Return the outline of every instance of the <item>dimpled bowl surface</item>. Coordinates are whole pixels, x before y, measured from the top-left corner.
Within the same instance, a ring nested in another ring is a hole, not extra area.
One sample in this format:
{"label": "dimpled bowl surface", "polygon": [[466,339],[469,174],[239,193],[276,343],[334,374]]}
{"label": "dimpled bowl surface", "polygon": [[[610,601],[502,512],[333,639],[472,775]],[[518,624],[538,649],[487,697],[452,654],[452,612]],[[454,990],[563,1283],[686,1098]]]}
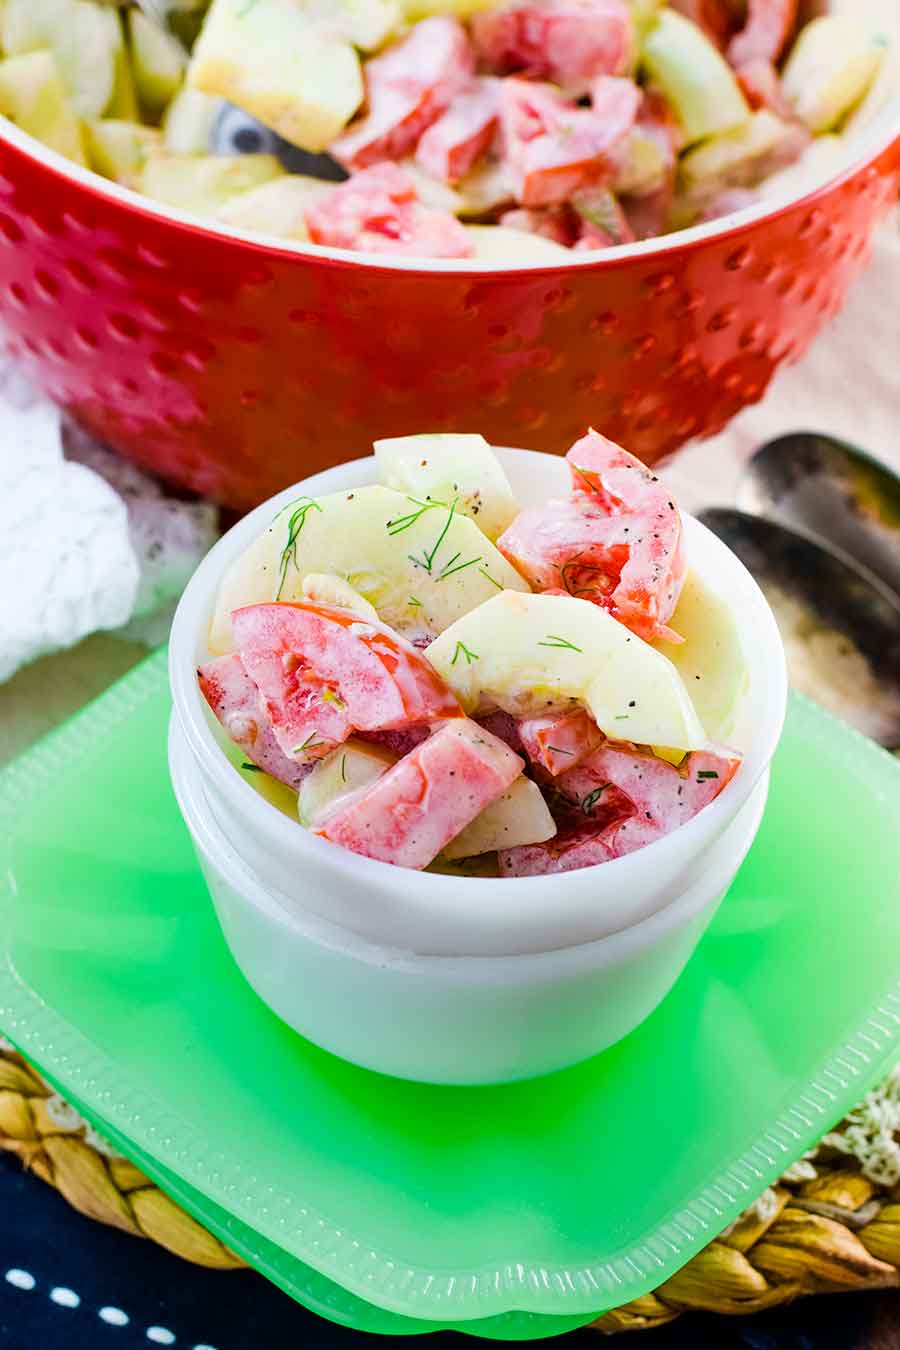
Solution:
{"label": "dimpled bowl surface", "polygon": [[651,463],[692,437],[716,432],[744,405],[760,398],[779,362],[798,357],[842,300],[866,256],[872,229],[897,195],[900,161],[895,125],[848,170],[792,204],[710,227],[552,267],[480,271],[474,263],[388,265],[337,251],[306,252],[227,236],[73,167],[0,119],[0,321],[8,349],[41,384],[95,434],[156,473],[239,509],[249,508],[295,480],[365,451],[375,437],[429,430],[480,430],[491,440],[561,452],[592,423]]}

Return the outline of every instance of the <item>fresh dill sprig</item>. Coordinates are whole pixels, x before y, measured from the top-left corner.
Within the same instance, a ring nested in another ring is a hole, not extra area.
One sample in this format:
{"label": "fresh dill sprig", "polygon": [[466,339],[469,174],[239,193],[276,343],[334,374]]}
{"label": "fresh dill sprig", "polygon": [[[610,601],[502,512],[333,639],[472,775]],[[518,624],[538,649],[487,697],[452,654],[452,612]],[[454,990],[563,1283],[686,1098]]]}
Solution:
{"label": "fresh dill sprig", "polygon": [[454,501],[449,508],[446,520],[434,544],[430,550],[424,553],[421,559],[412,555],[408,555],[415,565],[423,567],[430,575],[433,569],[436,556],[452,524],[457,509],[457,501]]}
{"label": "fresh dill sprig", "polygon": [[314,498],[305,497],[290,505],[295,507],[288,521],[288,535],[287,542],[281,554],[279,584],[275,599],[279,600],[285,583],[288,567],[291,561],[297,567],[297,546],[299,535],[304,525],[308,513],[312,508],[320,512],[322,508]]}
{"label": "fresh dill sprig", "polygon": [[[479,557],[477,557],[453,566],[448,563],[436,579],[442,581],[455,574],[476,565],[483,560]],[[456,559],[451,559],[452,564]],[[458,558],[459,554],[454,556]]]}
{"label": "fresh dill sprig", "polygon": [[582,810],[585,815],[591,814],[599,799],[605,791],[611,784],[608,782],[602,784],[591,792],[586,795],[582,802]]}
{"label": "fresh dill sprig", "polygon": [[409,513],[405,516],[390,520],[386,522],[386,528],[390,536],[394,537],[408,529],[430,510],[437,508],[446,508],[447,504],[443,502],[429,499],[425,501],[408,496],[407,500],[419,509]]}
{"label": "fresh dill sprig", "polygon": [[471,664],[474,660],[479,659],[479,654],[469,650],[462,641],[458,641],[455,650],[454,655],[451,661],[451,665],[455,665],[461,655],[465,657],[467,665]]}
{"label": "fresh dill sprig", "polygon": [[322,693],[321,697],[324,702],[336,705],[339,709],[343,709],[345,705],[342,699],[332,690],[326,687]]}
{"label": "fresh dill sprig", "polygon": [[346,753],[344,753],[341,760],[341,775],[342,781],[346,783],[347,779],[346,774],[346,761],[347,757]]}
{"label": "fresh dill sprig", "polygon": [[485,568],[479,568],[477,571],[489,581],[498,589],[503,590],[503,585],[490,575]]}
{"label": "fresh dill sprig", "polygon": [[246,771],[253,772],[262,772],[262,769],[258,765],[245,761],[241,763],[241,768]]}
{"label": "fresh dill sprig", "polygon": [[719,775],[717,771],[707,770],[700,770],[697,774],[697,780],[718,779]]}
{"label": "fresh dill sprig", "polygon": [[555,635],[547,635],[547,638],[536,645],[559,649],[567,649],[582,653],[584,650],[577,646],[566,639]]}
{"label": "fresh dill sprig", "polygon": [[294,748],[292,754],[298,754],[319,746],[325,743],[318,735],[317,731],[313,730],[302,744]]}
{"label": "fresh dill sprig", "polygon": [[408,600],[408,606],[417,608],[422,607],[422,602],[415,597],[411,596]]}

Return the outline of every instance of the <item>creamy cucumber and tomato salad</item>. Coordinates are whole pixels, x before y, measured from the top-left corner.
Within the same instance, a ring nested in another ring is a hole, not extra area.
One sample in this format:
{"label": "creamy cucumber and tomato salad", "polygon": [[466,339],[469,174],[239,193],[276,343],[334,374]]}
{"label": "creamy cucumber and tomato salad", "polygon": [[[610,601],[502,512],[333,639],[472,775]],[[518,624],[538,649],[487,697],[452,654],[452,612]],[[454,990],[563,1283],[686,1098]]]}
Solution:
{"label": "creamy cucumber and tomato salad", "polygon": [[674,830],[710,803],[740,770],[740,753],[710,740],[708,727],[739,701],[744,675],[735,617],[691,569],[678,505],[658,476],[624,450],[592,430],[569,450],[567,495],[521,510],[496,455],[480,435],[421,435],[375,442],[378,483],[291,501],[228,570],[220,583],[207,641],[210,657],[197,671],[200,689],[233,746],[235,771],[316,834],[358,854],[401,866],[507,877],[558,873],[620,858]]}
{"label": "creamy cucumber and tomato salad", "polygon": [[[802,22],[796,0],[330,0],[176,0],[165,31],[133,7],[122,10],[96,0],[5,0],[0,11],[0,111],[57,151],[155,199],[242,230],[387,255],[484,259],[493,263],[543,261],[650,237],[747,206],[797,163],[826,161],[880,72],[887,44],[849,5]],[[273,145],[329,157],[326,175],[285,171],[285,154],[234,152],[263,143],[253,127],[271,132]],[[222,147],[221,126],[232,113],[245,118]]]}

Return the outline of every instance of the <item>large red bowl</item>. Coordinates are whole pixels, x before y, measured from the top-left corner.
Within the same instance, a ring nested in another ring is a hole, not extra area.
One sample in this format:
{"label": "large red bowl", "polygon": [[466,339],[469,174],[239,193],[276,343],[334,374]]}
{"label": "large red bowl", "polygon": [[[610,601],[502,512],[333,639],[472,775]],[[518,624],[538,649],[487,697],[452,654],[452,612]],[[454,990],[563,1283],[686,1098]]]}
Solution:
{"label": "large red bowl", "polygon": [[894,103],[872,122],[847,168],[801,199],[754,208],[722,222],[557,265],[498,270],[474,262],[395,263],[339,250],[286,248],[203,225],[77,168],[0,119],[0,319],[8,347],[50,394],[102,440],[169,480],[243,510],[327,465],[365,453],[374,437],[427,430],[478,429],[492,441],[562,451],[591,423],[652,462],[690,438],[718,431],[742,406],[760,397],[779,362],[800,355],[841,301],[866,256],[873,227],[897,195],[900,172],[900,108]]}

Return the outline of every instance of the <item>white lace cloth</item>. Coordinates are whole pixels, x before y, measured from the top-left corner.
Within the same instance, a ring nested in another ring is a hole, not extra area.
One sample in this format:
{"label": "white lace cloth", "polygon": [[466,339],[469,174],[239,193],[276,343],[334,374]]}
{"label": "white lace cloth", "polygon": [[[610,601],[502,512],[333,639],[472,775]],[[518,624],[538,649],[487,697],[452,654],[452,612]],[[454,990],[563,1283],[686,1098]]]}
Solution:
{"label": "white lace cloth", "polygon": [[150,645],[165,639],[174,604],[190,575],[218,535],[218,511],[212,504],[183,502],[167,496],[155,481],[90,440],[7,364],[0,363],[0,682],[39,656],[72,646],[96,630],[123,630],[126,635]]}

